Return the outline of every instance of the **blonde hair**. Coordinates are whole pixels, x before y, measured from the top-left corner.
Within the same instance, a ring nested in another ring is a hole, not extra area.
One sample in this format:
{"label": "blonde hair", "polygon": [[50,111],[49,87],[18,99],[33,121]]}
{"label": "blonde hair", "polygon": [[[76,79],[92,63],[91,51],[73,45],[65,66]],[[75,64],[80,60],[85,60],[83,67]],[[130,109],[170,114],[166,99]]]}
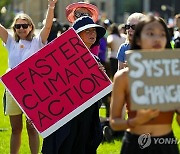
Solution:
{"label": "blonde hair", "polygon": [[127,22],[131,21],[133,19],[137,19],[135,20],[140,21],[141,18],[145,16],[144,14],[135,12],[135,13],[132,14],[128,17]]}
{"label": "blonde hair", "polygon": [[17,20],[20,19],[25,20],[31,27],[32,25],[32,29],[27,36],[26,40],[31,41],[32,41],[33,37],[35,36],[34,31],[35,33],[35,26],[31,18],[27,14],[21,13],[19,14],[17,14],[14,19],[12,24],[11,27],[14,33],[14,38],[16,42],[19,42],[20,38],[17,34],[16,31],[15,27],[13,26],[15,25]]}

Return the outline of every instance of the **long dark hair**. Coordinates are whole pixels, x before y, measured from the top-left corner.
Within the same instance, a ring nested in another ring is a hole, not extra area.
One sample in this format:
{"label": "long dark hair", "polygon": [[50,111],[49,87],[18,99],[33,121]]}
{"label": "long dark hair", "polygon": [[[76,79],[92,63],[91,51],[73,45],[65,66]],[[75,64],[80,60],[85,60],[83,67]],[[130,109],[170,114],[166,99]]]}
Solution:
{"label": "long dark hair", "polygon": [[170,39],[171,41],[169,34],[169,32],[167,26],[165,22],[162,18],[150,15],[146,15],[148,16],[143,17],[140,21],[136,26],[132,41],[131,47],[132,51],[134,49],[141,49],[141,48],[137,43],[140,38],[141,33],[144,26],[149,23],[156,21],[157,21],[162,25],[164,29],[166,34],[166,38],[167,42],[165,48],[171,48]]}

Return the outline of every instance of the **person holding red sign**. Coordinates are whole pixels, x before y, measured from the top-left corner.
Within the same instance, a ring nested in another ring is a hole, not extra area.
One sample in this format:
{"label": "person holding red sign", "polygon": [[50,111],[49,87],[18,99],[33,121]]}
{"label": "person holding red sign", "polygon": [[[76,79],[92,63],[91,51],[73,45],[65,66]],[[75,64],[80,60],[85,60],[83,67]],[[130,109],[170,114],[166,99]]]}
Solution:
{"label": "person holding red sign", "polygon": [[[121,150],[121,154],[131,154],[135,152],[143,154],[151,153],[158,154],[169,154],[167,153],[179,154],[177,143],[172,130],[172,123],[175,112],[177,112],[177,116],[176,118],[179,125],[180,125],[180,116],[179,111],[169,111],[163,112],[156,109],[141,109],[136,111],[132,111],[130,107],[131,101],[130,90],[128,76],[129,68],[124,68],[116,73],[114,77],[114,83],[112,93],[110,112],[110,124],[113,130],[126,130],[124,137],[122,146]],[[154,51],[162,51],[167,48],[171,48],[169,35],[167,26],[162,18],[153,16],[147,16],[142,18],[136,26],[131,46],[131,49],[148,49]],[[124,105],[126,105],[128,114],[128,119],[126,120],[122,118],[122,111]],[[163,141],[167,140],[171,141],[171,143],[163,143]]]}
{"label": "person holding red sign", "polygon": [[[96,24],[98,21],[99,15],[99,11],[97,7],[94,5],[87,2],[77,2],[75,3],[69,4],[66,8],[66,17],[69,22],[72,23],[77,19],[84,16],[90,16]],[[100,40],[100,44],[99,42],[92,45],[90,49],[91,53],[92,53],[100,58],[100,48],[102,47],[102,43],[104,44],[103,48],[107,48],[106,47],[107,42],[105,38],[104,37]],[[109,103],[108,99],[109,95],[106,95],[102,100],[103,103],[103,100],[106,105],[107,103],[106,108],[106,114],[109,115]],[[107,18],[104,22],[104,26],[107,30],[107,27],[111,25],[113,23],[108,19]],[[104,136],[106,136],[106,131],[103,130],[103,132]],[[109,122],[107,119],[107,123],[109,123]],[[106,127],[102,128],[104,129]],[[108,117],[106,118],[108,119]],[[101,62],[102,64],[102,61]]]}
{"label": "person holding red sign", "polygon": [[[8,61],[9,69],[11,69],[15,67],[40,49],[47,43],[47,39],[52,25],[54,14],[54,10],[57,0],[48,0],[48,9],[46,17],[46,21],[44,26],[41,30],[39,34],[40,35],[35,36],[34,32],[35,30],[35,26],[32,20],[28,15],[23,13],[19,14],[16,15],[12,24],[12,29],[14,33],[13,36],[9,33],[5,27],[0,24],[0,37],[4,43],[6,48],[8,49]],[[23,124],[22,117],[22,111],[11,96],[7,90],[6,95],[6,109],[5,114],[9,115],[12,132],[10,142],[10,153],[16,154],[19,152],[21,141],[21,136]],[[26,124],[29,137],[29,144],[30,150],[32,154],[37,154],[39,150],[39,137],[37,131],[27,122]]]}
{"label": "person holding red sign", "polygon": [[[78,154],[95,154],[96,152],[97,147],[98,147],[102,140],[102,133],[99,116],[99,106],[98,102],[96,102],[88,108],[82,112],[70,121],[64,125],[56,131],[44,139],[43,143],[42,152],[44,154]],[[81,17],[76,20],[73,25],[73,29],[74,28],[76,32],[80,37],[88,48],[89,50],[92,45],[96,43],[104,36],[106,31],[102,26],[95,24],[92,18],[87,16],[83,17]],[[96,59],[98,62],[98,58],[94,55]]]}

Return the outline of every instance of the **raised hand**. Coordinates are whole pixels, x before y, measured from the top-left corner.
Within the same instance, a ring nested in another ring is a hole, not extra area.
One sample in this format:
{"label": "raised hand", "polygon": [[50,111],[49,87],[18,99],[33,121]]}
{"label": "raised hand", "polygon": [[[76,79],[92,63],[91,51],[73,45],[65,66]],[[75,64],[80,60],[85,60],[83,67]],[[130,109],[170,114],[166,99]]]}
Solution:
{"label": "raised hand", "polygon": [[56,4],[57,0],[48,0],[49,6],[50,7],[55,7],[55,2]]}

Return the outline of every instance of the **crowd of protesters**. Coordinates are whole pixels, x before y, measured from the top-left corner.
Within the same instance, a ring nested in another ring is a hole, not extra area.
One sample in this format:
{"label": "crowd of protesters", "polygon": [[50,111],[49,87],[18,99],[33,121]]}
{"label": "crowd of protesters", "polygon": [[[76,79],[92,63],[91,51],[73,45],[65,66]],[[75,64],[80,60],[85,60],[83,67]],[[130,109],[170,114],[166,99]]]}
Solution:
{"label": "crowd of protesters", "polygon": [[[172,111],[162,112],[160,110],[144,109],[132,111],[130,107],[131,102],[128,75],[129,68],[128,67],[126,53],[127,50],[136,50],[147,49],[157,51],[162,51],[165,49],[169,49],[173,50],[180,47],[180,14],[174,15],[175,22],[174,27],[169,27],[167,23],[160,17],[135,12],[129,15],[126,22],[118,24],[109,19],[103,21],[99,18],[100,14],[96,6],[86,2],[80,2],[69,4],[66,8],[66,18],[70,23],[63,25],[54,17],[54,9],[58,0],[48,0],[48,11],[41,30],[38,35],[34,35],[35,26],[32,20],[27,14],[21,13],[16,16],[12,24],[13,35],[10,34],[4,26],[0,24],[0,36],[8,52],[8,71],[12,69],[50,42],[59,36],[72,26],[99,64],[100,69],[105,69],[105,71],[113,83],[113,88],[111,93],[96,102],[56,131],[44,139],[41,151],[44,154],[95,154],[98,147],[103,140],[103,134],[106,141],[116,132],[122,131],[125,132],[121,152],[123,154],[131,154],[135,152],[144,154],[153,153],[163,154],[168,153],[179,154],[177,143],[169,145],[152,144],[146,149],[140,148],[138,144],[138,138],[143,134],[149,133],[153,139],[160,137],[164,139],[169,138],[175,138],[172,128],[173,115],[176,115],[176,120],[180,126],[180,108]],[[14,99],[7,89],[5,95],[5,114],[9,116],[12,131],[10,138],[10,154],[18,154],[21,143],[21,135],[23,126],[22,111],[16,103]],[[32,124],[34,122],[27,119],[26,125],[29,138],[29,147],[32,154],[38,154],[39,150],[39,136]],[[99,115],[99,109],[104,105],[106,109],[106,118],[102,119]],[[105,120],[106,126],[102,125]]]}

